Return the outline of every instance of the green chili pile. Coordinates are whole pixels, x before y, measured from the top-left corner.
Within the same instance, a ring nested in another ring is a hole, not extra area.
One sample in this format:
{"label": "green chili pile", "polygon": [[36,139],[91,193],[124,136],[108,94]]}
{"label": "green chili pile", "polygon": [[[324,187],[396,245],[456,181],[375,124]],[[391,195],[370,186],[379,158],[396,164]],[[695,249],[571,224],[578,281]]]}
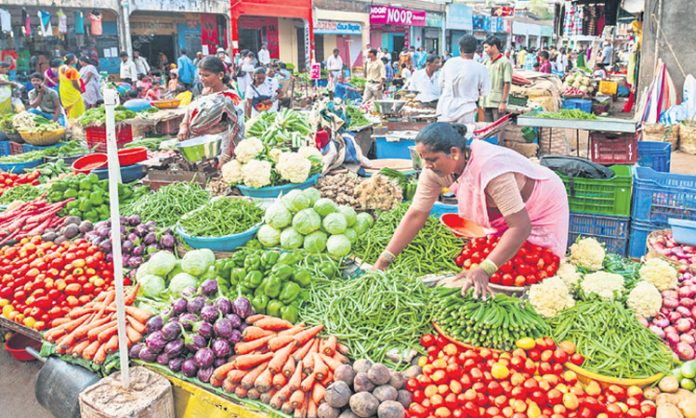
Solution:
{"label": "green chili pile", "polygon": [[[459,270],[454,261],[463,246],[463,241],[455,236],[448,228],[440,223],[437,218],[430,216],[421,230],[409,245],[398,255],[391,268],[406,268],[413,273],[420,276],[446,272],[455,272]],[[367,263],[374,263],[387,245],[408,208],[408,204],[403,204],[390,212],[382,212],[373,226],[364,234],[360,236],[354,247],[355,255]]]}
{"label": "green chili pile", "polygon": [[174,183],[158,189],[156,192],[146,194],[126,207],[123,212],[125,216],[137,214],[145,221],[155,221],[159,227],[165,228],[172,227],[180,220],[182,216],[200,207],[209,201],[210,195],[201,186],[196,183]]}
{"label": "green chili pile", "polygon": [[[391,269],[387,272],[370,272],[356,279],[335,280],[315,277],[308,296],[301,306],[301,320],[309,324],[323,324],[327,333],[336,336],[350,348],[349,354],[353,359],[368,358],[373,361],[392,363],[386,354],[394,349],[398,354],[417,348],[420,336],[431,331],[431,291],[418,279],[398,271]],[[408,364],[401,363],[398,367],[405,368]]]}
{"label": "green chili pile", "polygon": [[664,345],[658,336],[640,323],[632,312],[617,301],[594,301],[590,302],[578,302],[575,307],[565,310],[549,321],[552,329],[551,336],[557,341],[569,340],[577,345],[578,352],[586,357],[582,368],[604,375],[619,378],[644,378],[660,373],[667,373],[674,365],[674,360],[670,349]]}
{"label": "green chili pile", "polygon": [[591,113],[588,113],[578,109],[564,109],[557,112],[542,112],[534,116],[539,118],[554,119],[563,119],[586,120],[596,120],[597,116]]}
{"label": "green chili pile", "polygon": [[199,237],[218,237],[241,233],[247,231],[254,226],[261,222],[265,211],[255,203],[244,198],[228,197],[221,197],[213,200],[191,213],[181,219],[180,224],[186,234]]}
{"label": "green chili pile", "polygon": [[15,201],[27,202],[39,198],[42,193],[41,189],[35,186],[34,185],[23,185],[19,185],[5,191],[0,198],[0,204],[7,205]]}

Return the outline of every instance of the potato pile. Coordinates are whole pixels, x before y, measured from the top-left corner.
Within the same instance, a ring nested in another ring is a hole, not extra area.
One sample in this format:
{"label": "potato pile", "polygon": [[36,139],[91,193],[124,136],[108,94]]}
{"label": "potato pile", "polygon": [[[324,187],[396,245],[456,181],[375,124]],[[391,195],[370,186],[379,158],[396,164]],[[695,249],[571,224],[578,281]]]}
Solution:
{"label": "potato pile", "polygon": [[406,378],[402,373],[390,370],[385,365],[378,363],[373,364],[370,360],[361,359],[356,361],[352,365],[343,365],[336,369],[333,383],[326,389],[325,402],[320,405],[317,412],[318,418],[403,418],[408,407],[411,402],[411,394],[405,388]]}
{"label": "potato pile", "polygon": [[340,205],[348,205],[355,208],[359,208],[359,203],[355,191],[356,187],[361,183],[361,179],[357,175],[347,172],[339,172],[320,178],[316,187],[321,193],[321,197],[328,198]]}
{"label": "potato pile", "polygon": [[666,376],[660,382],[657,388],[650,388],[645,390],[644,395],[646,399],[655,401],[657,406],[657,418],[696,418],[696,393],[683,389],[679,388],[679,381],[673,376]]}

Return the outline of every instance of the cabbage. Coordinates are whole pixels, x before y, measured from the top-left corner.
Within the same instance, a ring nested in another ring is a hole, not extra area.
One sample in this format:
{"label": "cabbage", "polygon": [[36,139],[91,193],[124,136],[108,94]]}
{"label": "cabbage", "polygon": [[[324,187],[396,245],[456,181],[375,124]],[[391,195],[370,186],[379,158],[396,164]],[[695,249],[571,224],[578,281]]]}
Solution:
{"label": "cabbage", "polygon": [[265,223],[276,229],[280,229],[284,228],[290,224],[292,220],[292,215],[290,211],[280,202],[276,202],[267,208],[263,219]]}
{"label": "cabbage", "polygon": [[306,189],[302,192],[305,197],[307,197],[310,202],[310,207],[314,205],[321,197],[320,193],[317,189],[312,187],[313,188],[310,188]]}
{"label": "cabbage", "polygon": [[331,213],[325,217],[322,223],[323,227],[328,233],[332,235],[343,234],[347,227],[347,222],[346,218],[343,214],[339,213]]}
{"label": "cabbage", "polygon": [[175,267],[169,272],[166,278],[170,281],[171,281],[172,278],[178,274],[183,272],[183,269],[181,268],[181,264],[180,260],[177,260],[176,263]]}
{"label": "cabbage", "polygon": [[262,225],[257,233],[257,237],[259,241],[263,246],[268,247],[272,247],[277,246],[280,242],[280,231],[276,229],[269,225]]}
{"label": "cabbage", "polygon": [[295,190],[297,189],[291,191],[281,199],[283,203],[291,212],[296,213],[303,209],[310,207],[310,202],[308,198],[299,190]]}
{"label": "cabbage", "polygon": [[303,236],[293,228],[289,228],[280,233],[280,244],[282,249],[290,250],[291,249],[296,249],[302,246],[303,242]]}
{"label": "cabbage", "polygon": [[178,296],[182,290],[188,287],[197,287],[198,285],[196,278],[187,273],[183,272],[173,277],[169,285],[169,291],[174,295]]}
{"label": "cabbage", "polygon": [[348,238],[344,235],[333,235],[328,238],[327,243],[327,248],[329,255],[335,258],[343,257],[349,254],[351,250],[351,244]]}
{"label": "cabbage", "polygon": [[140,293],[145,296],[151,298],[157,298],[164,292],[165,288],[165,282],[163,278],[159,276],[151,274],[147,274],[142,277],[139,281],[140,285]]}
{"label": "cabbage", "polygon": [[149,262],[144,262],[146,263],[141,264],[137,270],[136,273],[136,282],[140,282],[143,277],[149,274],[152,274],[150,270],[150,266]]}
{"label": "cabbage", "polygon": [[177,263],[177,259],[171,252],[167,251],[159,251],[152,255],[148,262],[149,266],[148,271],[153,274],[159,276],[163,277],[167,275],[171,270],[173,270]]}
{"label": "cabbage", "polygon": [[319,231],[315,231],[304,238],[303,248],[308,251],[312,253],[320,253],[325,251],[326,247],[327,239],[327,235],[323,232]]}
{"label": "cabbage", "polygon": [[185,254],[181,261],[181,266],[183,271],[193,276],[200,276],[206,272],[210,266],[212,266],[215,261],[215,255],[210,249],[197,249],[189,252]]}
{"label": "cabbage", "polygon": [[348,206],[343,205],[338,207],[338,211],[343,214],[346,218],[347,224],[348,227],[352,227],[356,222],[357,220],[357,216],[356,212],[353,208]]}
{"label": "cabbage", "polygon": [[314,209],[320,216],[324,217],[331,213],[335,213],[338,209],[336,204],[331,199],[325,198],[320,198],[314,205]]}
{"label": "cabbage", "polygon": [[353,228],[359,235],[366,233],[372,224],[373,220],[371,215],[363,212],[357,215],[356,222]]}
{"label": "cabbage", "polygon": [[294,217],[292,223],[294,229],[298,232],[304,235],[307,235],[319,229],[322,223],[321,218],[313,209],[309,208],[299,211]]}
{"label": "cabbage", "polygon": [[356,231],[352,228],[347,228],[344,233],[344,234],[349,240],[351,244],[355,243],[355,242],[357,239],[358,235]]}
{"label": "cabbage", "polygon": [[372,215],[368,213],[364,212],[360,212],[362,213],[357,214],[357,220],[361,220],[362,218],[362,221],[367,223],[369,225],[367,226],[372,226],[374,223],[374,219]]}

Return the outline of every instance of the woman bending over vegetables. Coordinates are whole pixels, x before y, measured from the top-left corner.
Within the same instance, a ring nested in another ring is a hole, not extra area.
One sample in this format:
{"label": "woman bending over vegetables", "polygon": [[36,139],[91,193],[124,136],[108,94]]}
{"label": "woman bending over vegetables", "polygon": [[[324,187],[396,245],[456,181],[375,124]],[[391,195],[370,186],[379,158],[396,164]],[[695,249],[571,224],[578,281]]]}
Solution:
{"label": "woman bending over vegetables", "polygon": [[383,271],[412,240],[425,223],[434,203],[443,188],[448,187],[457,196],[459,216],[496,231],[501,237],[498,244],[478,267],[461,273],[458,278],[464,279],[463,293],[474,287],[474,297],[485,297],[492,293],[488,286],[489,277],[497,271],[498,267],[514,257],[525,241],[550,249],[559,257],[565,253],[568,233],[569,211],[566,191],[560,178],[547,168],[533,163],[515,151],[475,139],[468,150],[466,143],[466,126],[438,122],[425,127],[416,138],[416,150],[424,162],[425,168],[420,176],[415,196],[411,205],[387,247],[377,260],[375,267]]}

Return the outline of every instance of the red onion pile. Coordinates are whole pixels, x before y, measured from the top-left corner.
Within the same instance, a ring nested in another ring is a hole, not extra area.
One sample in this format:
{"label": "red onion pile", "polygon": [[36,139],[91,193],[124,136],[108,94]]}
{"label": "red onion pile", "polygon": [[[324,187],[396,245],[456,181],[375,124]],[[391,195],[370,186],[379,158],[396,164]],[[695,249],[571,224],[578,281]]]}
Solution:
{"label": "red onion pile", "polygon": [[674,241],[671,231],[649,238],[649,246],[664,257],[675,263],[690,265],[696,264],[696,247],[685,245],[681,245]]}
{"label": "red onion pile", "polygon": [[648,324],[651,330],[667,342],[680,359],[684,361],[696,358],[696,330],[694,326],[696,322],[696,278],[688,271],[679,276],[678,290],[667,290],[662,292],[663,304],[659,314]]}

